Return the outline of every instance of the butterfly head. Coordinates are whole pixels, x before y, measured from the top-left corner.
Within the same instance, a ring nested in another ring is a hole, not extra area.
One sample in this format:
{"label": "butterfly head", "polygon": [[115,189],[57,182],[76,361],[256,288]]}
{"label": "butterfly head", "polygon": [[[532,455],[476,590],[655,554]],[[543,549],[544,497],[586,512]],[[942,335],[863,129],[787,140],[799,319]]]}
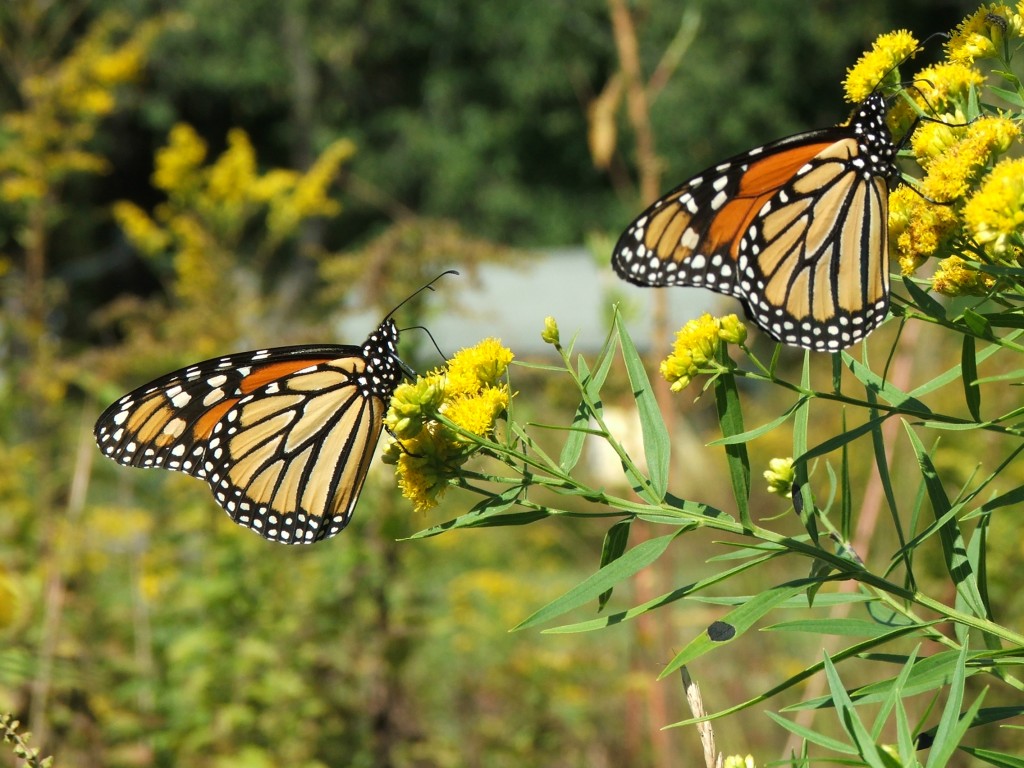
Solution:
{"label": "butterfly head", "polygon": [[897,148],[893,142],[891,133],[886,123],[887,104],[884,96],[877,92],[871,94],[859,103],[850,121],[850,126],[856,135],[860,150],[857,160],[861,160],[863,165],[862,169],[866,177],[879,177],[892,178],[898,173],[895,163]]}
{"label": "butterfly head", "polygon": [[364,342],[361,347],[361,353],[365,363],[364,378],[365,382],[364,395],[373,395],[388,400],[403,377],[412,373],[408,366],[399,358],[397,349],[398,331],[392,319],[388,316],[380,325]]}

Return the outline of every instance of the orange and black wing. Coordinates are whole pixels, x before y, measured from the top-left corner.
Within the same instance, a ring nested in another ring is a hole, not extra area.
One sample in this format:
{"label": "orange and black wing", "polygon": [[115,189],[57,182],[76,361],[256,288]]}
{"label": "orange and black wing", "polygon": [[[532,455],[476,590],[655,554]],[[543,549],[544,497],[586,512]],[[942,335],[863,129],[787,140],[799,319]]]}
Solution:
{"label": "orange and black wing", "polygon": [[361,346],[306,346],[261,350],[209,360],[167,375],[122,397],[101,414],[94,431],[103,454],[125,465],[182,471],[208,482],[218,503],[239,523],[269,539],[286,543],[309,543],[335,535],[349,522],[381,432],[388,401],[404,371],[395,351],[397,333],[389,319]]}
{"label": "orange and black wing", "polygon": [[701,286],[742,300],[749,318],[778,341],[791,345],[821,351],[837,351],[863,338],[884,319],[888,306],[887,213],[889,180],[894,174],[895,148],[884,122],[885,104],[881,96],[873,95],[862,103],[848,125],[799,134],[746,152],[703,172],[659,199],[629,226],[616,245],[611,262],[620,277],[641,286]]}

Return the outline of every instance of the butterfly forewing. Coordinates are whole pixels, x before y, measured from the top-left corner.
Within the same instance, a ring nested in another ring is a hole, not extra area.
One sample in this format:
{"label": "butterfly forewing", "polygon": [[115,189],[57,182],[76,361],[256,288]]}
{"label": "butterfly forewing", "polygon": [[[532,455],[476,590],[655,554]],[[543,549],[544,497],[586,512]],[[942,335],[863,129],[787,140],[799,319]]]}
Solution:
{"label": "butterfly forewing", "polygon": [[106,455],[126,465],[179,470],[208,481],[219,503],[237,523],[252,528],[268,539],[289,543],[308,543],[332,536],[347,524],[364,482],[382,426],[387,404],[404,371],[396,352],[397,332],[389,318],[360,347],[334,345],[287,347],[238,354],[206,361],[163,377],[121,398],[102,414],[94,429],[99,446]]}
{"label": "butterfly forewing", "polygon": [[749,317],[772,337],[787,344],[820,351],[836,351],[860,340],[884,319],[888,305],[888,273],[886,232],[888,181],[894,174],[895,149],[884,122],[885,104],[881,96],[873,95],[862,103],[848,125],[798,134],[746,152],[707,170],[665,195],[636,220],[619,239],[612,257],[614,269],[623,278],[638,285],[703,287],[741,299]]}

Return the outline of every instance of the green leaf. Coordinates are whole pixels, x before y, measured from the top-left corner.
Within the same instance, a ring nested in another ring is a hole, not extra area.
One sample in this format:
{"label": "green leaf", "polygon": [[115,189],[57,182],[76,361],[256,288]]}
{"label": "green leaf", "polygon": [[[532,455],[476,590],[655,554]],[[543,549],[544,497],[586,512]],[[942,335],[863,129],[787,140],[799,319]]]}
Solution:
{"label": "green leaf", "polygon": [[[941,526],[940,537],[947,571],[955,585],[958,595],[969,609],[980,618],[987,618],[988,614],[979,590],[975,574],[968,559],[966,547],[955,518],[952,517]],[[951,504],[936,470],[929,456],[912,428],[905,423],[906,430],[910,438],[936,519],[941,519],[951,511]]]}
{"label": "green leaf", "polygon": [[856,750],[844,742],[825,735],[787,719],[771,711],[765,711],[765,715],[782,727],[804,740],[837,753],[852,755],[856,754]]}
{"label": "green leaf", "polygon": [[814,619],[787,621],[765,627],[762,631],[788,631],[835,636],[858,637],[875,637],[889,634],[894,630],[892,626],[866,620],[846,618],[832,618],[828,619]]}
{"label": "green leaf", "polygon": [[790,598],[802,593],[814,582],[809,579],[802,579],[768,589],[752,597],[749,601],[729,612],[719,621],[733,628],[733,634],[726,640],[711,639],[707,631],[703,631],[682,649],[659,674],[660,680],[708,652],[726,645],[742,635],[765,615]]}
{"label": "green leaf", "polygon": [[977,368],[975,344],[975,338],[964,334],[962,344],[961,362],[962,378],[966,404],[971,415],[976,421],[981,421],[980,409],[981,401],[980,389],[977,383]]}
{"label": "green leaf", "polygon": [[973,757],[983,761],[998,768],[1024,768],[1024,757],[1017,755],[1013,755],[983,748],[978,748],[967,746],[961,746],[960,749]]}
{"label": "green leaf", "polygon": [[933,415],[931,411],[924,403],[899,389],[889,381],[886,380],[844,352],[843,359],[849,369],[861,384],[892,405],[907,413],[924,417]]}
{"label": "green leaf", "polygon": [[968,329],[977,336],[986,339],[992,340],[994,337],[991,326],[986,317],[971,309],[966,309],[963,314],[963,320]]}
{"label": "green leaf", "polygon": [[836,436],[828,439],[796,458],[798,462],[805,465],[813,459],[827,454],[857,439],[867,433],[876,430],[891,414],[887,414],[870,419],[866,422],[843,432]]}
{"label": "green leaf", "polygon": [[651,504],[659,504],[664,498],[667,490],[670,459],[670,440],[666,426],[642,361],[627,331],[620,315],[616,314],[615,322],[619,335],[620,346],[633,393],[638,409],[650,484],[642,483],[638,494]]}
{"label": "green leaf", "polygon": [[749,442],[777,428],[789,420],[799,407],[809,400],[809,396],[802,396],[780,416],[757,428],[711,441],[707,445],[712,446],[736,444]]}
{"label": "green leaf", "polygon": [[[586,435],[585,429],[589,428],[591,409],[588,405],[585,395],[577,408],[572,421],[570,431],[562,448],[559,459],[559,467],[563,472],[568,473],[575,467],[582,454]],[[586,362],[581,356],[579,360],[579,376],[585,387],[590,377]]]}
{"label": "green leaf", "polygon": [[[607,532],[604,538],[601,557],[600,566],[602,568],[617,560],[626,551],[631,525],[631,519],[624,519],[614,524]],[[608,589],[598,597],[598,611],[602,610],[612,595],[612,589]]]}
{"label": "green leaf", "polygon": [[884,759],[871,735],[861,720],[829,656],[824,653],[824,668],[833,701],[840,723],[856,747],[858,755],[872,768],[892,768],[891,764]]}
{"label": "green leaf", "polygon": [[970,726],[974,716],[985,694],[980,695],[964,718],[960,719],[960,708],[963,701],[966,676],[966,661],[968,649],[965,643],[957,662],[953,677],[948,689],[948,698],[938,725],[925,768],[939,768],[946,765],[956,749],[963,735]]}
{"label": "green leaf", "polygon": [[988,93],[996,95],[1010,105],[1020,109],[1024,108],[1024,100],[1019,93],[986,83],[985,89]]}
{"label": "green leaf", "polygon": [[628,621],[648,612],[684,598],[700,602],[714,602],[707,600],[703,600],[697,593],[711,586],[723,583],[736,575],[752,569],[783,553],[779,551],[756,559],[731,569],[714,574],[709,577],[661,595],[646,602],[626,610],[587,621],[545,629],[543,633],[558,634],[565,634],[598,630]]}
{"label": "green leaf", "polygon": [[946,320],[946,311],[944,306],[916,284],[913,280],[908,277],[904,276],[903,281],[904,286],[917,308],[929,316],[937,319]]}
{"label": "green leaf", "polygon": [[593,574],[575,587],[541,608],[512,629],[517,630],[532,627],[550,620],[597,598],[615,585],[632,576],[659,558],[671,543],[682,531],[672,533],[642,542]]}
{"label": "green leaf", "polygon": [[[741,523],[747,531],[754,529],[749,507],[750,486],[751,482],[749,459],[745,444],[741,442],[724,445],[731,484]],[[742,409],[734,375],[729,372],[717,377],[714,384],[715,397],[721,433],[727,438],[744,433]],[[721,344],[718,353],[720,362],[724,365],[730,365],[726,345]]]}

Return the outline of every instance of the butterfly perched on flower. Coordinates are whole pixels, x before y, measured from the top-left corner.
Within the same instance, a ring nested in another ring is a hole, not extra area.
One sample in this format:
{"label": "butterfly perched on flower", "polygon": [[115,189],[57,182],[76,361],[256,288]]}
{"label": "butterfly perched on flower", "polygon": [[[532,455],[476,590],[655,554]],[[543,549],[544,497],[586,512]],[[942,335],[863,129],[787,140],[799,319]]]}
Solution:
{"label": "butterfly perched on flower", "polygon": [[361,345],[304,345],[245,352],[204,361],[159,378],[121,397],[101,414],[93,432],[103,454],[124,465],[178,471],[206,480],[218,504],[237,522],[270,540],[289,544],[310,543],[337,535],[349,522],[366,477],[391,396],[403,377],[415,375],[397,354],[398,331],[389,314]]}
{"label": "butterfly perched on flower", "polygon": [[663,196],[639,216],[618,239],[611,261],[619,277],[642,286],[699,286],[740,299],[749,318],[774,339],[788,345],[816,351],[836,352],[863,339],[885,319],[889,302],[887,227],[889,182],[898,174],[895,164],[897,149],[885,122],[886,104],[883,96],[875,92],[859,103],[848,124],[793,135],[745,152],[705,170]]}

